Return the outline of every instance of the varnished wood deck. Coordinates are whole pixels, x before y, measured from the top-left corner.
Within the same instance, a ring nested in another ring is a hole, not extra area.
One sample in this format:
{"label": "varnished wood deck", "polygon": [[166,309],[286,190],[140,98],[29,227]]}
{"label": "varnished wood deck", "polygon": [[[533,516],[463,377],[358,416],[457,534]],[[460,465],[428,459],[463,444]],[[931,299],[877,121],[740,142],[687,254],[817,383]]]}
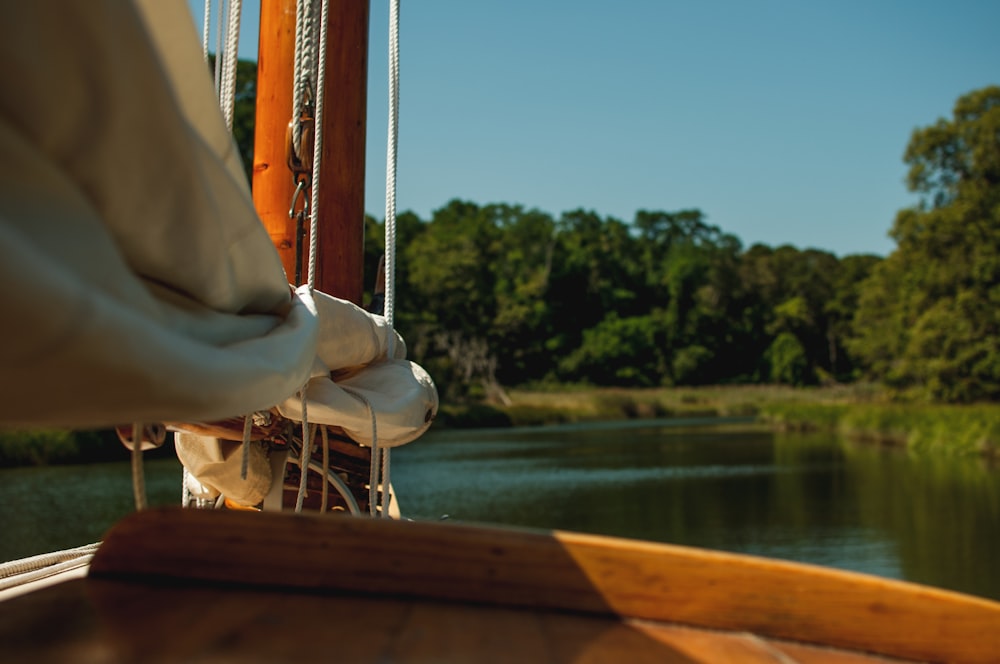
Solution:
{"label": "varnished wood deck", "polygon": [[726,633],[632,620],[623,620],[536,609],[529,610],[458,603],[347,594],[326,595],[149,582],[91,579],[71,581],[0,604],[0,651],[4,662],[62,663],[201,662],[341,662],[363,664],[465,664],[499,662],[567,664],[577,662],[616,664],[691,663],[856,664],[895,661],[768,640],[746,633]]}
{"label": "varnished wood deck", "polygon": [[110,532],[87,577],[0,603],[0,648],[4,661],[198,661],[493,662],[789,662],[840,664],[892,661],[891,657],[920,661],[993,662],[1000,651],[1000,604],[903,583],[767,560],[607,538],[367,519],[188,510],[155,510],[127,518]]}

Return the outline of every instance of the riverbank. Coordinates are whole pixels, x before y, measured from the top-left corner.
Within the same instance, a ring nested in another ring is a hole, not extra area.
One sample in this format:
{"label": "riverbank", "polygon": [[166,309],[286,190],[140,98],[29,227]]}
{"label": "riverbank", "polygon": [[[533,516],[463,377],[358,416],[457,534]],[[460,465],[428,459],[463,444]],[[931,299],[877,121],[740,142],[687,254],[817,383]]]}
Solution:
{"label": "riverbank", "polygon": [[832,431],[849,438],[905,447],[913,451],[960,456],[982,456],[1000,460],[1000,404],[962,405],[937,405],[870,403],[814,403],[785,404],[775,403],[764,406],[757,417],[780,430],[815,430]]}
{"label": "riverbank", "polygon": [[[1000,459],[1000,404],[964,406],[944,405],[898,404],[889,402],[878,388],[868,385],[839,385],[824,387],[798,388],[783,386],[722,386],[636,389],[565,386],[551,390],[511,390],[509,405],[469,404],[443,404],[433,427],[459,429],[543,425],[578,422],[681,417],[739,416],[754,417],[777,430],[817,430],[834,432],[850,438],[906,447],[913,450],[961,456],[983,456]],[[112,431],[90,432],[47,431],[30,433],[0,432],[0,467],[85,463],[127,458],[127,453]],[[169,444],[156,453],[170,455]]]}
{"label": "riverbank", "polygon": [[637,389],[581,387],[569,386],[551,390],[513,390],[509,392],[510,405],[460,404],[443,404],[436,425],[448,428],[474,428],[486,426],[530,426],[576,422],[673,417],[736,416],[758,416],[769,406],[777,404],[834,404],[861,401],[875,397],[874,387],[857,385],[808,388],[776,386],[721,386]]}
{"label": "riverbank", "polygon": [[796,388],[781,386],[718,386],[691,388],[618,389],[604,388],[572,388],[556,391],[513,390],[510,394],[511,404],[506,406],[444,406],[439,418],[443,427],[470,428],[489,426],[525,426],[603,420],[704,416],[753,416],[777,430],[813,430],[834,432],[849,438],[903,447],[916,451],[962,456],[983,456],[1000,459],[1000,404],[958,405],[899,404],[890,402],[878,388],[868,385],[839,385],[830,387]]}

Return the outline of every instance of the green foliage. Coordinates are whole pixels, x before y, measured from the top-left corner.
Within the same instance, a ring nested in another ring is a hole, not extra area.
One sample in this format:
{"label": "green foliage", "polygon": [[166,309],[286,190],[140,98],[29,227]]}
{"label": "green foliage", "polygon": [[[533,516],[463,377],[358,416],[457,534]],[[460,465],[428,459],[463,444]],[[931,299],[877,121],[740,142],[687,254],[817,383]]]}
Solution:
{"label": "green foliage", "polygon": [[891,233],[899,246],[863,283],[849,348],[866,364],[870,375],[917,397],[953,402],[1000,399],[1000,87],[990,87],[966,94],[957,101],[952,118],[914,132],[906,152],[909,188],[922,197],[918,205],[899,212]]}
{"label": "green foliage", "polygon": [[127,458],[127,452],[113,431],[28,430],[30,431],[0,431],[0,467],[32,466],[82,463],[106,460],[119,460]]}
{"label": "green foliage", "polygon": [[[744,252],[738,239],[708,224],[697,209],[672,213],[641,210],[631,225],[583,210],[568,211],[556,219],[541,211],[502,204],[481,205],[454,199],[424,222],[410,212],[399,215],[402,252],[397,267],[399,301],[405,304],[398,324],[414,358],[429,368],[448,398],[464,399],[497,393],[498,386],[554,381],[630,387],[778,380],[801,385],[819,374],[832,380],[855,373],[855,365],[843,346],[860,280],[867,276],[877,257],[850,257],[842,262],[829,253],[786,246],[775,249],[757,245]],[[365,258],[373,271],[381,252],[380,223],[367,220],[370,247]]]}
{"label": "green foliage", "polygon": [[775,339],[765,354],[770,370],[770,376],[773,381],[779,383],[800,386],[808,383],[808,371],[809,367],[806,357],[805,349],[794,334],[790,332],[782,332]]}
{"label": "green foliage", "polygon": [[594,327],[584,330],[582,344],[560,362],[560,372],[568,381],[585,379],[601,385],[623,385],[647,387],[657,385],[662,381],[662,359],[657,342],[658,332],[657,316],[620,318],[613,312]]}

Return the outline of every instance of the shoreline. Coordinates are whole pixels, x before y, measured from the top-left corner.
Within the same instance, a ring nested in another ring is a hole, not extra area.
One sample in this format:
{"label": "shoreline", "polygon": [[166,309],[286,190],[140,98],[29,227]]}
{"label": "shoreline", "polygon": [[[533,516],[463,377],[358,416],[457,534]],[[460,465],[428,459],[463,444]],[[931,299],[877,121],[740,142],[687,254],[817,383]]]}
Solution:
{"label": "shoreline", "polygon": [[631,420],[670,417],[714,416],[751,416],[776,431],[828,431],[859,441],[902,447],[915,452],[1000,459],[1000,404],[955,405],[890,402],[884,393],[871,385],[843,385],[809,388],[757,385],[634,389],[608,388],[576,388],[554,391],[511,391],[511,404],[506,406],[477,404],[443,408],[439,427],[455,429],[500,426],[531,426],[605,420]]}
{"label": "shoreline", "polygon": [[[539,426],[573,423],[691,417],[750,417],[775,431],[826,431],[864,442],[902,447],[915,452],[957,456],[976,456],[1000,461],[1000,404],[952,405],[890,402],[882,391],[872,385],[842,385],[802,388],[774,385],[748,385],[663,388],[606,388],[567,386],[544,390],[511,389],[509,405],[477,403],[442,405],[433,428],[458,430],[494,427]],[[0,468],[78,464],[127,458],[127,452],[111,431],[38,431],[29,433],[0,431]],[[173,445],[164,445],[156,454],[169,454]]]}

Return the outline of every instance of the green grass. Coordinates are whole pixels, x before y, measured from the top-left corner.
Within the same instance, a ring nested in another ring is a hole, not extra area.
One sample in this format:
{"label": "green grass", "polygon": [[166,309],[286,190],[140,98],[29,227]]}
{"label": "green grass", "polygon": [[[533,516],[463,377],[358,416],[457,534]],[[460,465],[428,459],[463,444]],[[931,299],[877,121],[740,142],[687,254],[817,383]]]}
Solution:
{"label": "green grass", "polygon": [[762,409],[761,418],[779,428],[786,429],[812,429],[834,431],[847,437],[903,446],[915,451],[940,453],[961,456],[983,455],[993,457],[1000,456],[1000,405],[989,404],[965,405],[869,403],[811,404],[787,404],[773,403]]}
{"label": "green grass", "polygon": [[575,386],[511,391],[512,404],[508,406],[481,406],[494,414],[491,419],[479,415],[466,421],[454,420],[456,426],[475,426],[475,422],[490,422],[489,426],[551,424],[569,422],[660,417],[719,416],[754,416],[776,429],[833,431],[850,438],[903,446],[914,451],[963,456],[982,455],[1000,458],[1000,405],[986,404],[966,406],[891,402],[886,394],[870,384],[808,388],[796,388],[781,386],[726,386],[638,389],[599,388]]}
{"label": "green grass", "polygon": [[795,388],[780,386],[713,386],[705,387],[632,389],[576,387],[548,390],[513,390],[510,394],[512,405],[503,408],[515,425],[596,420],[702,416],[756,416],[767,406],[776,403],[824,403],[863,398],[870,390],[864,387]]}

